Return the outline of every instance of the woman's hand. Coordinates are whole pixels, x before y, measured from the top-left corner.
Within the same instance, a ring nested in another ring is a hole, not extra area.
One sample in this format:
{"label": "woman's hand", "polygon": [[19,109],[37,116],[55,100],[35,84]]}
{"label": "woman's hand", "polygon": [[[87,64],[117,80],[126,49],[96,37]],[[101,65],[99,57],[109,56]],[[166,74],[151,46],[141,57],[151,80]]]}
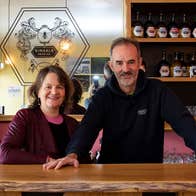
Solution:
{"label": "woman's hand", "polygon": [[56,159],[51,159],[50,161],[45,163],[44,165],[43,163],[43,169],[55,169],[55,170],[67,165],[70,165],[75,167],[79,167],[79,163],[77,159],[77,154],[73,153],[72,153],[70,154],[69,154],[66,156],[62,158],[61,158],[54,160]]}

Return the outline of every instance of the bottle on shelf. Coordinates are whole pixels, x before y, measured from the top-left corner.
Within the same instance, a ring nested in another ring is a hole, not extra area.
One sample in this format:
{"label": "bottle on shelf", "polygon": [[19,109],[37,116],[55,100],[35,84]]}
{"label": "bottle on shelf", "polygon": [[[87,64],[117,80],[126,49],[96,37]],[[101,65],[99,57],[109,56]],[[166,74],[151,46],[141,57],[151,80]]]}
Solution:
{"label": "bottle on shelf", "polygon": [[179,52],[175,52],[174,57],[173,64],[172,62],[170,73],[171,71],[171,76],[176,77],[181,77],[182,75],[182,68],[181,61],[179,59]]}
{"label": "bottle on shelf", "polygon": [[152,20],[152,14],[153,13],[149,12],[147,21],[146,22],[144,26],[145,31],[144,34],[145,32],[145,37],[150,38],[154,38],[156,35],[156,31],[155,26]]}
{"label": "bottle on shelf", "polygon": [[191,55],[190,54],[186,54],[186,61],[187,73],[189,77],[190,75],[190,69]]}
{"label": "bottle on shelf", "polygon": [[161,77],[169,77],[170,75],[170,65],[166,58],[166,50],[162,50],[162,57],[159,63],[157,64],[155,72],[156,72],[156,76]]}
{"label": "bottle on shelf", "polygon": [[196,53],[194,52],[193,51],[190,63],[190,77],[196,77]]}
{"label": "bottle on shelf", "polygon": [[180,28],[180,37],[185,38],[190,38],[191,36],[191,29],[186,19],[186,14],[183,14],[183,20],[182,24]]}
{"label": "bottle on shelf", "polygon": [[179,29],[178,25],[175,20],[175,13],[173,13],[172,16],[170,23],[168,25],[168,29],[169,37],[174,38],[178,38],[179,36]]}
{"label": "bottle on shelf", "polygon": [[140,19],[140,13],[141,12],[137,11],[136,16],[136,20],[134,23],[133,21],[132,32],[133,37],[144,37],[144,28],[143,24]]}
{"label": "bottle on shelf", "polygon": [[191,33],[193,38],[196,38],[196,21],[194,21],[192,25],[191,32],[193,33]]}
{"label": "bottle on shelf", "polygon": [[157,25],[157,27],[156,34],[158,38],[166,38],[167,36],[167,28],[166,24],[164,20],[164,16],[162,12],[160,12],[160,16],[159,21]]}
{"label": "bottle on shelf", "polygon": [[182,52],[180,56],[181,65],[182,69],[182,76],[185,77],[189,76],[188,71],[187,65],[184,60],[184,53]]}

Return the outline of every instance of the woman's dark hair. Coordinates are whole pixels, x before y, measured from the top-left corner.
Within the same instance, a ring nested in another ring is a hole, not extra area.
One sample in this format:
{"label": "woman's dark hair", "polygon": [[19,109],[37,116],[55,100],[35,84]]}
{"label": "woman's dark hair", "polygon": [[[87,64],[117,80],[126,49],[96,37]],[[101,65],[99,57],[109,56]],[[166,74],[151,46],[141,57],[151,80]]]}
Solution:
{"label": "woman's dark hair", "polygon": [[45,78],[48,73],[54,73],[58,76],[58,80],[60,84],[64,86],[65,90],[65,97],[63,102],[60,108],[60,113],[64,113],[66,111],[71,107],[72,101],[73,89],[73,85],[68,75],[61,67],[53,65],[49,65],[51,66],[47,66],[41,69],[38,74],[35,81],[28,90],[28,94],[30,103],[30,108],[34,108],[39,106],[40,105],[40,101],[38,97],[38,93],[42,85]]}
{"label": "woman's dark hair", "polygon": [[82,86],[80,82],[80,81],[75,78],[72,78],[72,80],[74,88],[74,92],[72,98],[74,104],[75,102],[75,104],[79,102],[81,100],[82,94],[83,93]]}
{"label": "woman's dark hair", "polygon": [[109,77],[110,79],[113,73],[108,63],[109,62],[105,63],[103,73],[104,71],[104,77],[106,81],[107,79],[108,81]]}

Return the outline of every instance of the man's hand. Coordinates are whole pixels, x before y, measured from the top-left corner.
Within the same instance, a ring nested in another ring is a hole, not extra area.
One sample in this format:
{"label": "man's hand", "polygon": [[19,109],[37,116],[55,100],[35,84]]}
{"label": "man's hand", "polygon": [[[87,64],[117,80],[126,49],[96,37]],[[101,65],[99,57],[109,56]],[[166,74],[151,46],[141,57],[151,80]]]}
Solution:
{"label": "man's hand", "polygon": [[70,165],[75,167],[79,167],[79,163],[77,159],[77,154],[73,153],[69,154],[66,156],[62,158],[56,159],[57,160],[53,159],[48,162],[44,164],[43,165],[43,169],[55,169],[55,170],[67,165]]}

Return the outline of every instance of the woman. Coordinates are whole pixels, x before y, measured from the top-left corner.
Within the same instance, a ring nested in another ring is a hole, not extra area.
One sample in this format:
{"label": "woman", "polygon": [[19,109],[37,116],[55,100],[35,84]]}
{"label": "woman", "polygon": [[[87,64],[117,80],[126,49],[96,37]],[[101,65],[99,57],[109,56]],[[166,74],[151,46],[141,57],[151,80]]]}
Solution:
{"label": "woman", "polygon": [[69,112],[69,114],[74,114],[83,115],[86,111],[86,110],[83,106],[79,105],[79,103],[81,99],[83,91],[82,90],[82,86],[80,82],[80,81],[75,78],[72,78],[72,82],[74,87],[74,92],[72,98],[73,103],[72,107]]}
{"label": "woman", "polygon": [[65,155],[65,150],[72,134],[78,124],[76,120],[64,114],[64,111],[70,107],[73,89],[72,84],[68,76],[63,69],[58,66],[51,65],[40,70],[34,83],[28,91],[31,105],[28,108],[19,110],[8,127],[8,131],[2,141],[0,149],[0,162],[7,164],[39,164],[47,162],[55,158],[61,157]]}

